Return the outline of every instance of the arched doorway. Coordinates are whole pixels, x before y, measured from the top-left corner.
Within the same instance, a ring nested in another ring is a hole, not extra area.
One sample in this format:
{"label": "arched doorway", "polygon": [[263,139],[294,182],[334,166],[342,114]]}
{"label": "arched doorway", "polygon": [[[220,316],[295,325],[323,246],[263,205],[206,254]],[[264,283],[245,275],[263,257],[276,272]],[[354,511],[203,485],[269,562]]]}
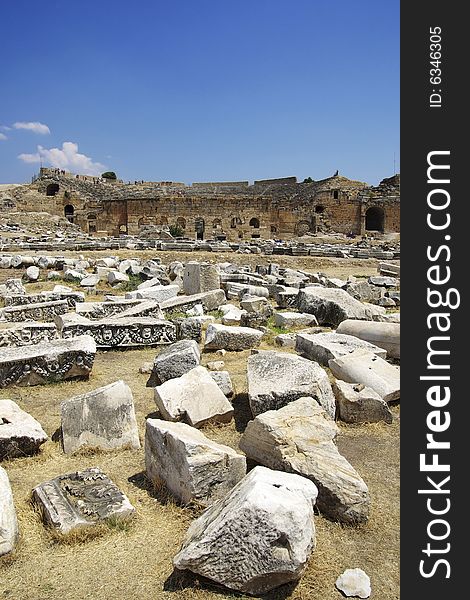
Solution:
{"label": "arched doorway", "polygon": [[87,218],[88,226],[88,233],[96,233],[97,229],[96,220],[96,214],[88,214]]}
{"label": "arched doorway", "polygon": [[260,222],[258,218],[254,217],[249,221],[249,225],[254,228],[259,228],[260,226]]}
{"label": "arched doorway", "polygon": [[48,185],[46,189],[46,196],[55,196],[59,191],[59,184],[55,183],[52,183]]}
{"label": "arched doorway", "polygon": [[196,218],[195,223],[196,239],[201,240],[205,239],[204,238],[205,223],[203,218]]}
{"label": "arched doorway", "polygon": [[296,224],[295,229],[295,234],[298,236],[302,236],[310,232],[311,228],[310,222],[306,221],[300,221]]}
{"label": "arched doorway", "polygon": [[65,217],[69,222],[73,223],[74,221],[74,206],[69,204],[64,207],[64,213]]}
{"label": "arched doorway", "polygon": [[366,212],[365,227],[366,231],[375,231],[384,232],[384,209],[377,207],[370,207]]}

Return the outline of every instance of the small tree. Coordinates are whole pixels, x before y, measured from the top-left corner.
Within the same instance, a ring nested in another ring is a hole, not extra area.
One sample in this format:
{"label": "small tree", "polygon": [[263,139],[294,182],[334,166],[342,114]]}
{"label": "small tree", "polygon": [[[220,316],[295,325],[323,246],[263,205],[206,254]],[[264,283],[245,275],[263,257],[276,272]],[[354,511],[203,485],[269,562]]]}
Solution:
{"label": "small tree", "polygon": [[315,181],[310,177],[306,178],[305,178],[303,182],[304,183],[312,183]]}
{"label": "small tree", "polygon": [[171,235],[175,238],[183,237],[184,232],[180,225],[176,224],[171,224],[169,227],[169,231]]}
{"label": "small tree", "polygon": [[102,178],[107,179],[116,180],[117,178],[116,173],[114,172],[106,172],[101,175]]}

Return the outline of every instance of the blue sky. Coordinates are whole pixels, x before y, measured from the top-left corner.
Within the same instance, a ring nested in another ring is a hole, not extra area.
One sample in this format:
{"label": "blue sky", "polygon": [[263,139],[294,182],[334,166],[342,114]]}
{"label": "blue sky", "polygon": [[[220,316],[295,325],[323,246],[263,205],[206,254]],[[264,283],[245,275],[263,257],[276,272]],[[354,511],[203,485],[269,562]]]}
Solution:
{"label": "blue sky", "polygon": [[394,154],[399,172],[399,0],[336,0],[92,0],[14,0],[1,8],[0,65],[0,183],[29,181],[39,167],[38,160],[76,172],[114,170],[123,180],[228,181],[288,176],[325,178],[338,169],[342,175],[374,184],[393,174]]}

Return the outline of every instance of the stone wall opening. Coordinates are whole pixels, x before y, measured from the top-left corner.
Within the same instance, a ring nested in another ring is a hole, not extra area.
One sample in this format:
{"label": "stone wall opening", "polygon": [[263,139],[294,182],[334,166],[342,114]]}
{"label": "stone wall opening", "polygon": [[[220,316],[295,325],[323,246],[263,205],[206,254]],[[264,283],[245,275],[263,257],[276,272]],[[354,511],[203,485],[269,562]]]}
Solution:
{"label": "stone wall opening", "polygon": [[260,226],[260,222],[258,218],[254,217],[249,221],[249,225],[254,228],[259,228]]}
{"label": "stone wall opening", "polygon": [[377,207],[370,207],[366,212],[366,218],[365,227],[366,231],[375,231],[384,232],[384,209]]}
{"label": "stone wall opening", "polygon": [[88,228],[88,233],[96,233],[97,229],[96,219],[96,215],[94,214],[90,214],[87,216]]}
{"label": "stone wall opening", "polygon": [[64,207],[64,215],[67,220],[72,223],[74,222],[74,206],[70,204],[69,204]]}
{"label": "stone wall opening", "polygon": [[231,228],[237,228],[237,226],[242,224],[242,222],[240,218],[238,217],[233,217],[231,220]]}
{"label": "stone wall opening", "polygon": [[295,233],[297,236],[301,236],[306,234],[310,232],[311,228],[310,222],[306,221],[300,221],[296,224],[295,229]]}
{"label": "stone wall opening", "polygon": [[205,223],[203,218],[200,217],[195,220],[195,225],[196,239],[201,240],[205,239],[204,238]]}
{"label": "stone wall opening", "polygon": [[59,184],[55,183],[52,183],[48,185],[46,189],[46,196],[55,196],[59,191]]}

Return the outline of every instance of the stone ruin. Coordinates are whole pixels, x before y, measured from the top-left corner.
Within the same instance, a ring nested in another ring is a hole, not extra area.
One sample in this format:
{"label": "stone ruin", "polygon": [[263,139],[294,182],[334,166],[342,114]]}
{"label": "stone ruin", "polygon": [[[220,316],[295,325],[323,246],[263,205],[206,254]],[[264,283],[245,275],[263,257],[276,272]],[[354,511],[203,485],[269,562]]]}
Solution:
{"label": "stone ruin", "polygon": [[[76,378],[88,380],[97,352],[155,347],[155,361],[143,369],[159,415],[147,417],[143,450],[139,438],[132,391],[122,379],[61,402],[61,446],[68,455],[85,449],[94,456],[88,469],[56,475],[50,480],[37,483],[31,493],[46,526],[62,536],[115,519],[129,521],[136,511],[126,496],[97,465],[101,452],[129,448],[142,453],[149,482],[165,488],[181,505],[196,505],[206,509],[191,525],[173,562],[175,570],[188,570],[235,591],[259,595],[301,577],[309,561],[315,562],[315,520],[324,517],[351,527],[367,522],[372,501],[367,484],[334,443],[340,431],[336,421],[355,424],[393,421],[390,404],[399,401],[399,313],[389,311],[399,306],[399,266],[392,261],[378,268],[385,274],[359,280],[351,276],[346,281],[273,264],[255,267],[192,261],[165,265],[158,259],[93,259],[34,256],[39,273],[35,281],[47,283],[52,271],[65,281],[53,289],[30,293],[20,279],[10,276],[0,288],[3,299],[0,327],[0,387],[48,385]],[[7,469],[0,468],[0,555],[14,551],[19,533],[12,490],[8,477],[8,461],[38,453],[49,439],[39,423],[12,400],[0,400],[0,457]],[[251,351],[247,364],[248,403],[252,418],[245,428],[237,450],[212,441],[208,424],[232,422],[237,407],[229,400],[235,393],[223,359],[227,352]],[[141,282],[129,292],[130,274]],[[280,329],[268,351],[262,345]],[[102,296],[99,301],[85,302],[89,293]],[[258,465],[247,474],[247,459]],[[214,359],[201,366],[201,355]],[[341,590],[347,576],[336,582]]]}

